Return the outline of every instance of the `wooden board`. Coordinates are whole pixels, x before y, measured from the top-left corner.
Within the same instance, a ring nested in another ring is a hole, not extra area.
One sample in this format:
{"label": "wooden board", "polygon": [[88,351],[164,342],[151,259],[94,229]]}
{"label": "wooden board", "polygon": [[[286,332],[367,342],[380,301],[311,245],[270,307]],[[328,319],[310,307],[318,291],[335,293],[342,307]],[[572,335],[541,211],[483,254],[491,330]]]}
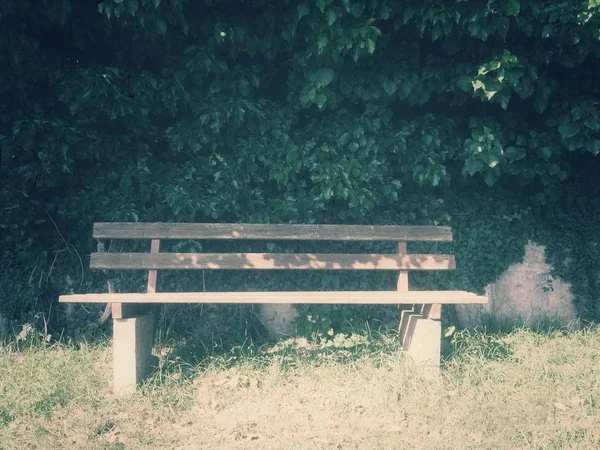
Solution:
{"label": "wooden board", "polygon": [[93,237],[99,239],[234,239],[257,240],[331,240],[354,241],[452,241],[452,233],[450,227],[440,226],[404,226],[386,225],[380,226],[364,225],[319,225],[253,224],[218,224],[196,223],[133,223],[116,222],[112,223],[94,223]]}
{"label": "wooden board", "polygon": [[332,292],[322,291],[303,291],[299,292],[209,292],[187,293],[132,293],[65,295],[59,297],[59,302],[110,303],[114,302],[127,303],[217,303],[264,304],[425,304],[431,303],[442,304],[470,304],[487,303],[487,297],[463,291],[412,291],[408,292],[388,291],[336,291]]}
{"label": "wooden board", "polygon": [[[397,291],[408,291],[409,287],[408,272],[405,270],[400,270],[398,275],[397,286]],[[416,255],[407,255],[407,242],[398,242],[397,249],[398,257],[405,259],[406,258],[410,258]],[[455,261],[453,255],[449,261],[452,266],[447,268],[455,269]],[[402,267],[402,269],[406,269],[406,267]]]}
{"label": "wooden board", "polygon": [[[157,276],[158,275],[157,270],[149,270],[148,274],[147,293],[156,293]],[[160,240],[153,239],[151,242],[151,254],[158,257],[160,249]]]}
{"label": "wooden board", "polygon": [[453,255],[439,255],[417,254],[404,255],[384,254],[308,254],[234,253],[91,253],[90,268],[95,269],[142,269],[146,270],[167,269],[175,270],[206,269],[260,269],[265,270],[282,269],[308,270],[306,269],[327,270],[442,270],[455,269],[455,259]]}

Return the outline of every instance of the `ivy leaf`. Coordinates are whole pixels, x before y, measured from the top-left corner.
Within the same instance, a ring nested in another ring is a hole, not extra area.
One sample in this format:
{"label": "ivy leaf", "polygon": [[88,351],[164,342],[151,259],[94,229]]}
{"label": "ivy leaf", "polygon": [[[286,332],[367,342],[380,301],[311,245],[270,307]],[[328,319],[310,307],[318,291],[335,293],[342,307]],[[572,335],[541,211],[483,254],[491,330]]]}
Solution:
{"label": "ivy leaf", "polygon": [[127,6],[131,15],[131,16],[135,16],[139,8],[139,5],[137,0],[129,0],[129,3],[128,1]]}
{"label": "ivy leaf", "polygon": [[493,171],[487,171],[484,178],[485,183],[489,186],[493,186],[497,180],[498,179],[498,175]]}
{"label": "ivy leaf", "polygon": [[480,162],[474,159],[475,158],[470,158],[465,162],[464,169],[468,174],[472,176],[480,170],[481,166]]}
{"label": "ivy leaf", "polygon": [[510,92],[506,91],[505,91],[500,95],[499,96],[499,102],[501,107],[505,110],[506,110],[511,96]]}
{"label": "ivy leaf", "polygon": [[317,8],[323,13],[325,9],[327,1],[328,0],[316,0],[315,5],[316,3]]}
{"label": "ivy leaf", "polygon": [[572,138],[567,141],[567,149],[570,151],[574,151],[584,146],[585,142],[582,136],[578,136]]}
{"label": "ivy leaf", "polygon": [[521,8],[520,1],[521,0],[508,0],[507,3],[507,15],[512,16],[517,16],[519,13]]}
{"label": "ivy leaf", "polygon": [[334,8],[329,8],[326,13],[326,18],[328,26],[331,27],[332,24],[337,20],[338,16]]}
{"label": "ivy leaf", "polygon": [[386,93],[390,96],[394,95],[396,93],[398,85],[392,80],[386,77],[383,82],[383,87]]}
{"label": "ivy leaf", "polygon": [[553,151],[551,147],[547,146],[543,146],[545,147],[540,147],[538,150],[539,155],[545,160],[548,161],[552,155]]}
{"label": "ivy leaf", "polygon": [[405,96],[408,97],[410,94],[413,88],[413,83],[409,80],[407,79],[403,81],[401,88]]}
{"label": "ivy leaf", "polygon": [[315,76],[316,81],[318,81],[322,87],[326,87],[327,86],[333,81],[335,74],[335,72],[330,68],[321,68],[316,71]]}
{"label": "ivy leaf", "polygon": [[475,80],[472,82],[473,90],[476,91],[480,89],[485,89],[485,84],[480,80]]}
{"label": "ivy leaf", "polygon": [[156,23],[157,30],[159,34],[163,36],[163,37],[166,36],[167,26],[167,24],[162,20],[158,20]]}
{"label": "ivy leaf", "polygon": [[310,6],[307,2],[300,3],[297,7],[298,20],[302,20],[301,19],[309,14]]}
{"label": "ivy leaf", "polygon": [[329,41],[328,37],[326,35],[322,34],[323,35],[320,35],[317,41],[317,52],[318,54],[322,54]]}
{"label": "ivy leaf", "polygon": [[390,17],[392,10],[388,5],[384,4],[380,9],[380,15],[383,20],[387,20]]}
{"label": "ivy leaf", "polygon": [[322,109],[325,104],[327,100],[327,98],[324,94],[320,93],[315,98],[314,103],[319,107],[317,108]]}
{"label": "ivy leaf", "polygon": [[526,150],[522,147],[514,147],[513,146],[506,148],[505,153],[507,157],[511,162],[515,162],[520,160],[524,158],[526,155]]}
{"label": "ivy leaf", "polygon": [[567,123],[563,123],[559,124],[558,129],[560,134],[563,139],[568,139],[573,137],[578,134],[580,130],[580,126],[578,123],[568,122]]}
{"label": "ivy leaf", "polygon": [[442,33],[442,29],[440,25],[438,24],[436,24],[433,28],[431,32],[432,43],[433,42],[434,42],[438,39],[439,39]]}
{"label": "ivy leaf", "polygon": [[367,51],[368,49],[369,54],[373,54],[374,51],[376,47],[376,45],[373,39],[369,38],[366,41]]}
{"label": "ivy leaf", "polygon": [[588,146],[588,151],[592,153],[595,156],[599,154],[600,152],[600,140],[593,140]]}

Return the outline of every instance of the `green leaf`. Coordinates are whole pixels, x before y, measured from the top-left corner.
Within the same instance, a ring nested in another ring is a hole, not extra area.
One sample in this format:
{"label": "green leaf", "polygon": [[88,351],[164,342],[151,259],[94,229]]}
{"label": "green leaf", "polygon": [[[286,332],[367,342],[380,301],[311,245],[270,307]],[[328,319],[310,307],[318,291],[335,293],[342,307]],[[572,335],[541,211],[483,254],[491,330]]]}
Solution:
{"label": "green leaf", "polygon": [[337,20],[338,16],[334,8],[329,8],[326,12],[326,18],[328,26],[331,27],[332,24]]}
{"label": "green leaf", "polygon": [[408,79],[404,80],[401,86],[401,88],[405,96],[408,97],[412,91],[413,87],[413,83],[409,80]]}
{"label": "green leaf", "polygon": [[473,90],[476,91],[480,89],[484,89],[485,88],[485,84],[480,80],[476,80],[472,82]]}
{"label": "green leaf", "polygon": [[470,158],[466,161],[465,162],[464,169],[468,174],[472,176],[479,171],[481,167],[481,163],[475,159],[474,158]]}
{"label": "green leaf", "polygon": [[318,81],[322,87],[325,87],[329,85],[333,80],[335,76],[335,72],[330,68],[321,68],[316,71],[315,76],[316,81]]}
{"label": "green leaf", "polygon": [[505,153],[506,157],[512,162],[514,162],[518,161],[522,159],[526,156],[526,150],[522,147],[515,147],[511,146],[511,147],[506,148]]}
{"label": "green leaf", "polygon": [[328,0],[316,0],[315,3],[318,9],[323,13],[325,9],[327,1]]}
{"label": "green leaf", "polygon": [[487,171],[484,178],[485,183],[489,186],[493,186],[497,180],[498,179],[498,175],[493,171]]}
{"label": "green leaf", "polygon": [[388,5],[384,4],[380,9],[380,15],[383,20],[387,20],[390,17],[392,10]]}
{"label": "green leaf", "polygon": [[506,110],[511,96],[510,92],[506,91],[503,91],[501,95],[499,95],[499,102],[501,107],[505,110]]}
{"label": "green leaf", "polygon": [[398,87],[396,83],[390,79],[386,77],[383,82],[383,87],[386,93],[390,96],[394,95],[396,92]]}
{"label": "green leaf", "polygon": [[317,108],[322,109],[325,104],[327,100],[327,98],[324,94],[320,93],[315,98],[314,103],[319,107]]}
{"label": "green leaf", "polygon": [[438,39],[439,39],[442,33],[442,29],[440,25],[438,24],[436,24],[433,28],[431,32],[432,42],[434,42]]}
{"label": "green leaf", "polygon": [[570,151],[574,151],[579,149],[583,147],[585,143],[583,137],[580,135],[567,140],[567,149]]}
{"label": "green leaf", "polygon": [[521,8],[520,1],[521,0],[507,0],[507,14],[510,16],[517,16],[519,13]]}
{"label": "green leaf", "polygon": [[131,16],[135,16],[139,8],[139,5],[137,0],[129,0],[127,4],[127,6],[131,15]]}
{"label": "green leaf", "polygon": [[599,154],[600,152],[600,140],[593,140],[588,146],[588,151],[592,153],[595,156]]}
{"label": "green leaf", "polygon": [[563,123],[559,124],[558,129],[560,134],[563,139],[568,139],[573,137],[579,133],[580,131],[580,126],[578,123],[568,122],[567,123]]}
{"label": "green leaf", "polygon": [[374,51],[376,47],[376,45],[373,39],[369,38],[366,41],[367,51],[368,49],[369,54],[373,54]]}
{"label": "green leaf", "polygon": [[540,147],[538,150],[539,155],[545,160],[548,161],[551,157],[553,152],[552,148],[548,146],[543,146],[545,147]]}
{"label": "green leaf", "polygon": [[297,7],[298,20],[300,20],[304,17],[309,14],[310,9],[310,5],[306,2],[300,3]]}
{"label": "green leaf", "polygon": [[321,34],[317,40],[317,54],[322,54],[325,48],[329,42],[329,38],[325,35]]}
{"label": "green leaf", "polygon": [[160,20],[157,20],[156,25],[158,33],[164,37],[166,34],[167,29],[167,25],[164,21]]}

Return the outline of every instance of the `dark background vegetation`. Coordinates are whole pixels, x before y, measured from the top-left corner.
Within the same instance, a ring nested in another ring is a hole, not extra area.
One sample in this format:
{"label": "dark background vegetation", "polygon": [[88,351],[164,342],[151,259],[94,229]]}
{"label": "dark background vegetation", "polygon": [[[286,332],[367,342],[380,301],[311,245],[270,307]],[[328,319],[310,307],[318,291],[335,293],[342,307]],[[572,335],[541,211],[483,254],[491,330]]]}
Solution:
{"label": "dark background vegetation", "polygon": [[[596,1],[487,0],[459,1],[317,0],[313,1],[177,0],[5,0],[0,3],[0,259],[0,315],[18,324],[44,316],[53,330],[87,331],[101,312],[92,307],[79,308],[69,316],[57,300],[59,293],[106,292],[108,275],[87,270],[93,221],[239,222],[452,225],[456,243],[431,249],[455,251],[459,269],[450,275],[414,277],[415,287],[481,290],[511,264],[521,260],[528,239],[547,246],[549,260],[559,276],[572,283],[579,312],[587,319],[600,318],[599,190],[600,116],[599,9]],[[332,288],[393,288],[393,276],[347,277],[329,274],[274,275],[206,272],[160,276],[160,290]],[[313,307],[298,323],[307,332],[334,327],[342,331],[363,319],[391,322],[398,312],[389,308],[328,309]],[[245,333],[255,321],[252,307],[175,308],[166,323],[194,312],[228,332]],[[141,274],[113,275],[118,290],[142,289]],[[179,251],[217,248],[215,243],[182,242]],[[298,250],[299,244],[268,243],[268,251]],[[246,242],[233,247],[244,251],[260,247]],[[119,251],[121,243],[112,242],[111,251]]]}

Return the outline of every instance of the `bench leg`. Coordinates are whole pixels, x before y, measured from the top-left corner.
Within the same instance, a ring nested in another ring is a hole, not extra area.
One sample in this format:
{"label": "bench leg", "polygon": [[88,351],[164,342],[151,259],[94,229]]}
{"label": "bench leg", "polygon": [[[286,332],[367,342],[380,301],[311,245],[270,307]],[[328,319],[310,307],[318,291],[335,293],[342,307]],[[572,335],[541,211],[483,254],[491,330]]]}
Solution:
{"label": "bench leg", "polygon": [[123,396],[131,395],[135,392],[137,384],[142,381],[156,366],[157,358],[151,355],[153,340],[154,317],[151,313],[137,317],[113,320],[113,358],[114,390],[116,395]]}
{"label": "bench leg", "polygon": [[439,368],[441,355],[441,340],[442,334],[440,321],[431,317],[428,312],[424,311],[424,307],[418,306],[413,310],[403,311],[401,318],[400,329],[400,337],[402,341],[403,348],[418,366],[423,366],[431,368]]}

